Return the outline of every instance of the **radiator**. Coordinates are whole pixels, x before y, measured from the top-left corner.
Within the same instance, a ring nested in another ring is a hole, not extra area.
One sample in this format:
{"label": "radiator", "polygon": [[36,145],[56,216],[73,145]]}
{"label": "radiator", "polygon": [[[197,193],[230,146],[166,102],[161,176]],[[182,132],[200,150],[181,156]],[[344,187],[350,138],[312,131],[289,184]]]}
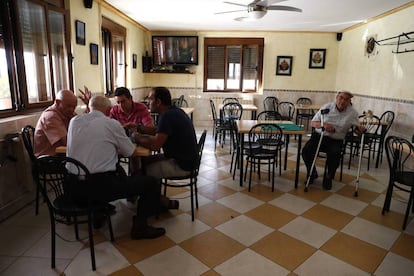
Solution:
{"label": "radiator", "polygon": [[[224,102],[223,101],[226,97],[222,96],[224,97],[212,97],[211,100],[213,100],[216,109],[216,113],[219,114],[220,114],[219,109],[220,105]],[[245,99],[240,97],[236,97],[239,101],[240,104],[254,104],[253,99]],[[242,117],[242,119],[251,119],[251,115],[250,112],[243,112]]]}

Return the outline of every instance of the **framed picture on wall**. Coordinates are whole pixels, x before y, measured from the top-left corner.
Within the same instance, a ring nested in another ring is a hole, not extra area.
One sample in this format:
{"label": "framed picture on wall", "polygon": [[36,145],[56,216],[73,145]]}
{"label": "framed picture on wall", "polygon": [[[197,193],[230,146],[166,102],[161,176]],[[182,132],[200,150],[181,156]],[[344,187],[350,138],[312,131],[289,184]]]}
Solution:
{"label": "framed picture on wall", "polygon": [[76,39],[76,44],[85,45],[85,41],[86,37],[85,32],[85,23],[81,21],[77,20],[75,21]]}
{"label": "framed picture on wall", "polygon": [[138,55],[134,54],[133,53],[132,58],[133,69],[136,69],[137,67],[137,56]]}
{"label": "framed picture on wall", "polygon": [[289,76],[292,74],[292,65],[293,57],[291,56],[277,56],[276,67],[276,75],[280,75]]}
{"label": "framed picture on wall", "polygon": [[314,69],[324,69],[325,67],[326,53],[326,49],[310,49],[309,62],[309,68]]}
{"label": "framed picture on wall", "polygon": [[90,43],[90,63],[96,65],[98,64],[98,45],[93,43]]}

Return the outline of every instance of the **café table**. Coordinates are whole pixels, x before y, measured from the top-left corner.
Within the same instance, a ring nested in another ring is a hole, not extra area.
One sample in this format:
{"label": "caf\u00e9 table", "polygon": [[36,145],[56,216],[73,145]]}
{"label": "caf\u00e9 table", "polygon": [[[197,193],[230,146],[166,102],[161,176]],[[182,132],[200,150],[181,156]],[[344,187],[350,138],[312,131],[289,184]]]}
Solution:
{"label": "caf\u00e9 table", "polygon": [[[190,117],[191,121],[193,121],[193,117],[194,109],[193,107],[181,107],[182,110]],[[159,115],[159,113],[156,113],[152,112],[149,110],[150,113],[154,121],[155,122],[156,122]]]}
{"label": "caf\u00e9 table", "polygon": [[[148,149],[142,146],[138,146],[138,156],[142,157],[149,156],[151,155],[151,151]],[[55,151],[56,154],[66,154],[66,151],[67,147],[65,146],[60,146],[56,148]]]}
{"label": "caf\u00e9 table", "polygon": [[[256,116],[258,108],[256,105],[252,104],[241,104],[242,108],[243,108],[243,112],[247,111],[251,112],[251,119],[254,120],[256,119]],[[222,110],[224,105],[225,104],[220,104],[219,106],[219,110]]]}
{"label": "caf\u00e9 table", "polygon": [[240,177],[240,186],[243,186],[243,159],[244,151],[240,148],[244,143],[244,136],[249,133],[250,129],[255,125],[261,123],[274,123],[278,125],[282,128],[283,134],[287,136],[286,142],[285,153],[285,169],[286,171],[287,158],[289,138],[290,135],[297,135],[298,137],[297,156],[296,160],[295,181],[295,188],[297,188],[299,179],[300,158],[302,138],[302,136],[305,132],[302,127],[297,126],[294,122],[290,121],[276,120],[236,120],[237,129],[239,137],[240,144],[237,153],[239,157]]}

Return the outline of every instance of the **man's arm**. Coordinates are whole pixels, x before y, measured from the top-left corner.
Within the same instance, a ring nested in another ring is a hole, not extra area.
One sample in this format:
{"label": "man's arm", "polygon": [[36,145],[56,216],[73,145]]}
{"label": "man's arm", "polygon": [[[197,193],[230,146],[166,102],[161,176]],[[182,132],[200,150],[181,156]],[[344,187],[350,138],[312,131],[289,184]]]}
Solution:
{"label": "man's arm", "polygon": [[166,141],[168,137],[168,135],[164,133],[157,133],[153,136],[143,136],[136,132],[133,135],[135,141],[140,145],[153,151],[155,151],[159,150],[163,146]]}

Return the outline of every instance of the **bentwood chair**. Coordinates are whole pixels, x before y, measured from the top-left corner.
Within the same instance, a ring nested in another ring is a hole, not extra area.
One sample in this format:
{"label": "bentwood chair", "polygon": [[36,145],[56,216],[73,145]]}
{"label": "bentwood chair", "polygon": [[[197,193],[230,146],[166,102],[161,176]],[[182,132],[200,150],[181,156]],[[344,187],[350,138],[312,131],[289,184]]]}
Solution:
{"label": "bentwood chair", "polygon": [[207,132],[207,130],[204,130],[198,142],[198,153],[197,160],[195,160],[195,168],[187,175],[179,177],[172,177],[164,178],[162,182],[164,186],[164,190],[163,192],[165,196],[167,192],[167,187],[179,188],[186,187],[190,188],[191,212],[192,221],[194,221],[194,199],[195,201],[195,205],[198,210],[198,198],[197,179],[198,175],[204,146]]}
{"label": "bentwood chair", "polygon": [[35,182],[36,188],[35,209],[35,214],[38,215],[39,211],[39,206],[40,188],[37,182],[36,181],[36,176],[35,178],[33,174],[34,172],[34,166],[36,159],[35,155],[34,154],[34,135],[35,129],[34,127],[30,125],[27,125],[21,129],[23,143],[24,145],[31,162],[32,168],[32,172],[33,178]]}
{"label": "bentwood chair", "polygon": [[[56,236],[60,237],[56,230],[56,224],[61,223],[67,225],[74,225],[76,240],[80,240],[78,225],[82,223],[87,223],[88,227],[88,236],[92,266],[94,272],[96,268],[93,233],[93,216],[98,212],[106,216],[110,235],[110,240],[114,241],[112,226],[108,208],[105,202],[100,202],[92,201],[91,196],[84,202],[77,202],[73,197],[73,185],[83,185],[88,192],[89,171],[83,164],[76,160],[65,156],[44,156],[37,159],[34,166],[35,174],[43,196],[46,200],[49,211],[51,228],[51,267],[55,269],[56,247]],[[71,175],[67,169],[68,165],[71,169]],[[80,180],[83,183],[75,183]]]}
{"label": "bentwood chair", "polygon": [[[301,125],[303,124],[303,121],[306,121],[307,125],[307,130],[309,126],[309,120],[310,122],[315,114],[313,110],[311,109],[297,109],[296,112],[296,124]],[[310,98],[304,97],[300,97],[296,102],[296,104],[301,105],[312,105],[312,101]]]}
{"label": "bentwood chair", "polygon": [[282,120],[282,117],[280,113],[276,111],[270,110],[267,110],[263,111],[258,114],[256,119],[259,120]]}
{"label": "bentwood chair", "polygon": [[[243,108],[241,104],[236,102],[231,102],[224,104],[224,105],[220,111],[221,128],[221,132],[219,134],[220,138],[219,141],[223,147],[226,137],[226,133],[230,133],[232,127],[231,126],[231,121],[234,120],[240,120],[242,117],[243,112]],[[230,139],[230,144],[231,144],[231,140]],[[231,145],[230,146],[231,149]]]}
{"label": "bentwood chair", "polygon": [[278,107],[279,101],[277,97],[272,96],[268,96],[263,100],[264,110],[267,111],[278,111]]}
{"label": "bentwood chair", "polygon": [[[275,167],[277,166],[278,155],[280,154],[280,146],[279,146],[282,142],[283,132],[281,128],[276,124],[268,123],[262,123],[254,125],[250,130],[248,139],[249,147],[247,154],[246,175],[249,164],[250,166],[249,183],[248,190],[250,193],[251,189],[251,184],[253,167],[257,167],[257,171],[260,180],[260,167],[263,162],[268,164],[268,174],[269,182],[271,179],[272,185],[272,193],[274,189]],[[262,146],[258,148],[255,146],[257,143]]]}
{"label": "bentwood chair", "polygon": [[394,120],[395,114],[393,111],[387,110],[389,111],[385,111],[380,117],[380,120],[381,124],[385,124],[386,125],[381,125],[378,130],[379,133],[375,133],[375,141],[377,145],[377,158],[376,167],[378,167],[380,161],[382,164],[383,153],[384,147],[384,143],[386,136],[388,133],[392,125]]}
{"label": "bentwood chair", "polygon": [[183,107],[184,95],[181,95],[181,96],[177,98],[174,98],[170,101],[172,101],[172,105],[180,108]]}
{"label": "bentwood chair", "polygon": [[383,207],[382,212],[383,215],[390,210],[391,203],[392,199],[397,200],[398,196],[393,198],[393,191],[396,190],[403,191],[409,193],[407,203],[402,229],[405,230],[407,223],[409,214],[414,212],[414,206],[413,202],[414,198],[414,145],[407,139],[395,136],[388,136],[384,144],[389,168],[389,181],[386,196]]}
{"label": "bentwood chair", "polygon": [[226,97],[225,99],[224,97],[222,104],[224,105],[228,103],[239,103],[239,100],[237,98],[233,97]]}
{"label": "bentwood chair", "polygon": [[295,111],[295,107],[293,103],[284,101],[283,102],[279,102],[278,107],[278,111],[280,114],[283,120],[293,121]]}

